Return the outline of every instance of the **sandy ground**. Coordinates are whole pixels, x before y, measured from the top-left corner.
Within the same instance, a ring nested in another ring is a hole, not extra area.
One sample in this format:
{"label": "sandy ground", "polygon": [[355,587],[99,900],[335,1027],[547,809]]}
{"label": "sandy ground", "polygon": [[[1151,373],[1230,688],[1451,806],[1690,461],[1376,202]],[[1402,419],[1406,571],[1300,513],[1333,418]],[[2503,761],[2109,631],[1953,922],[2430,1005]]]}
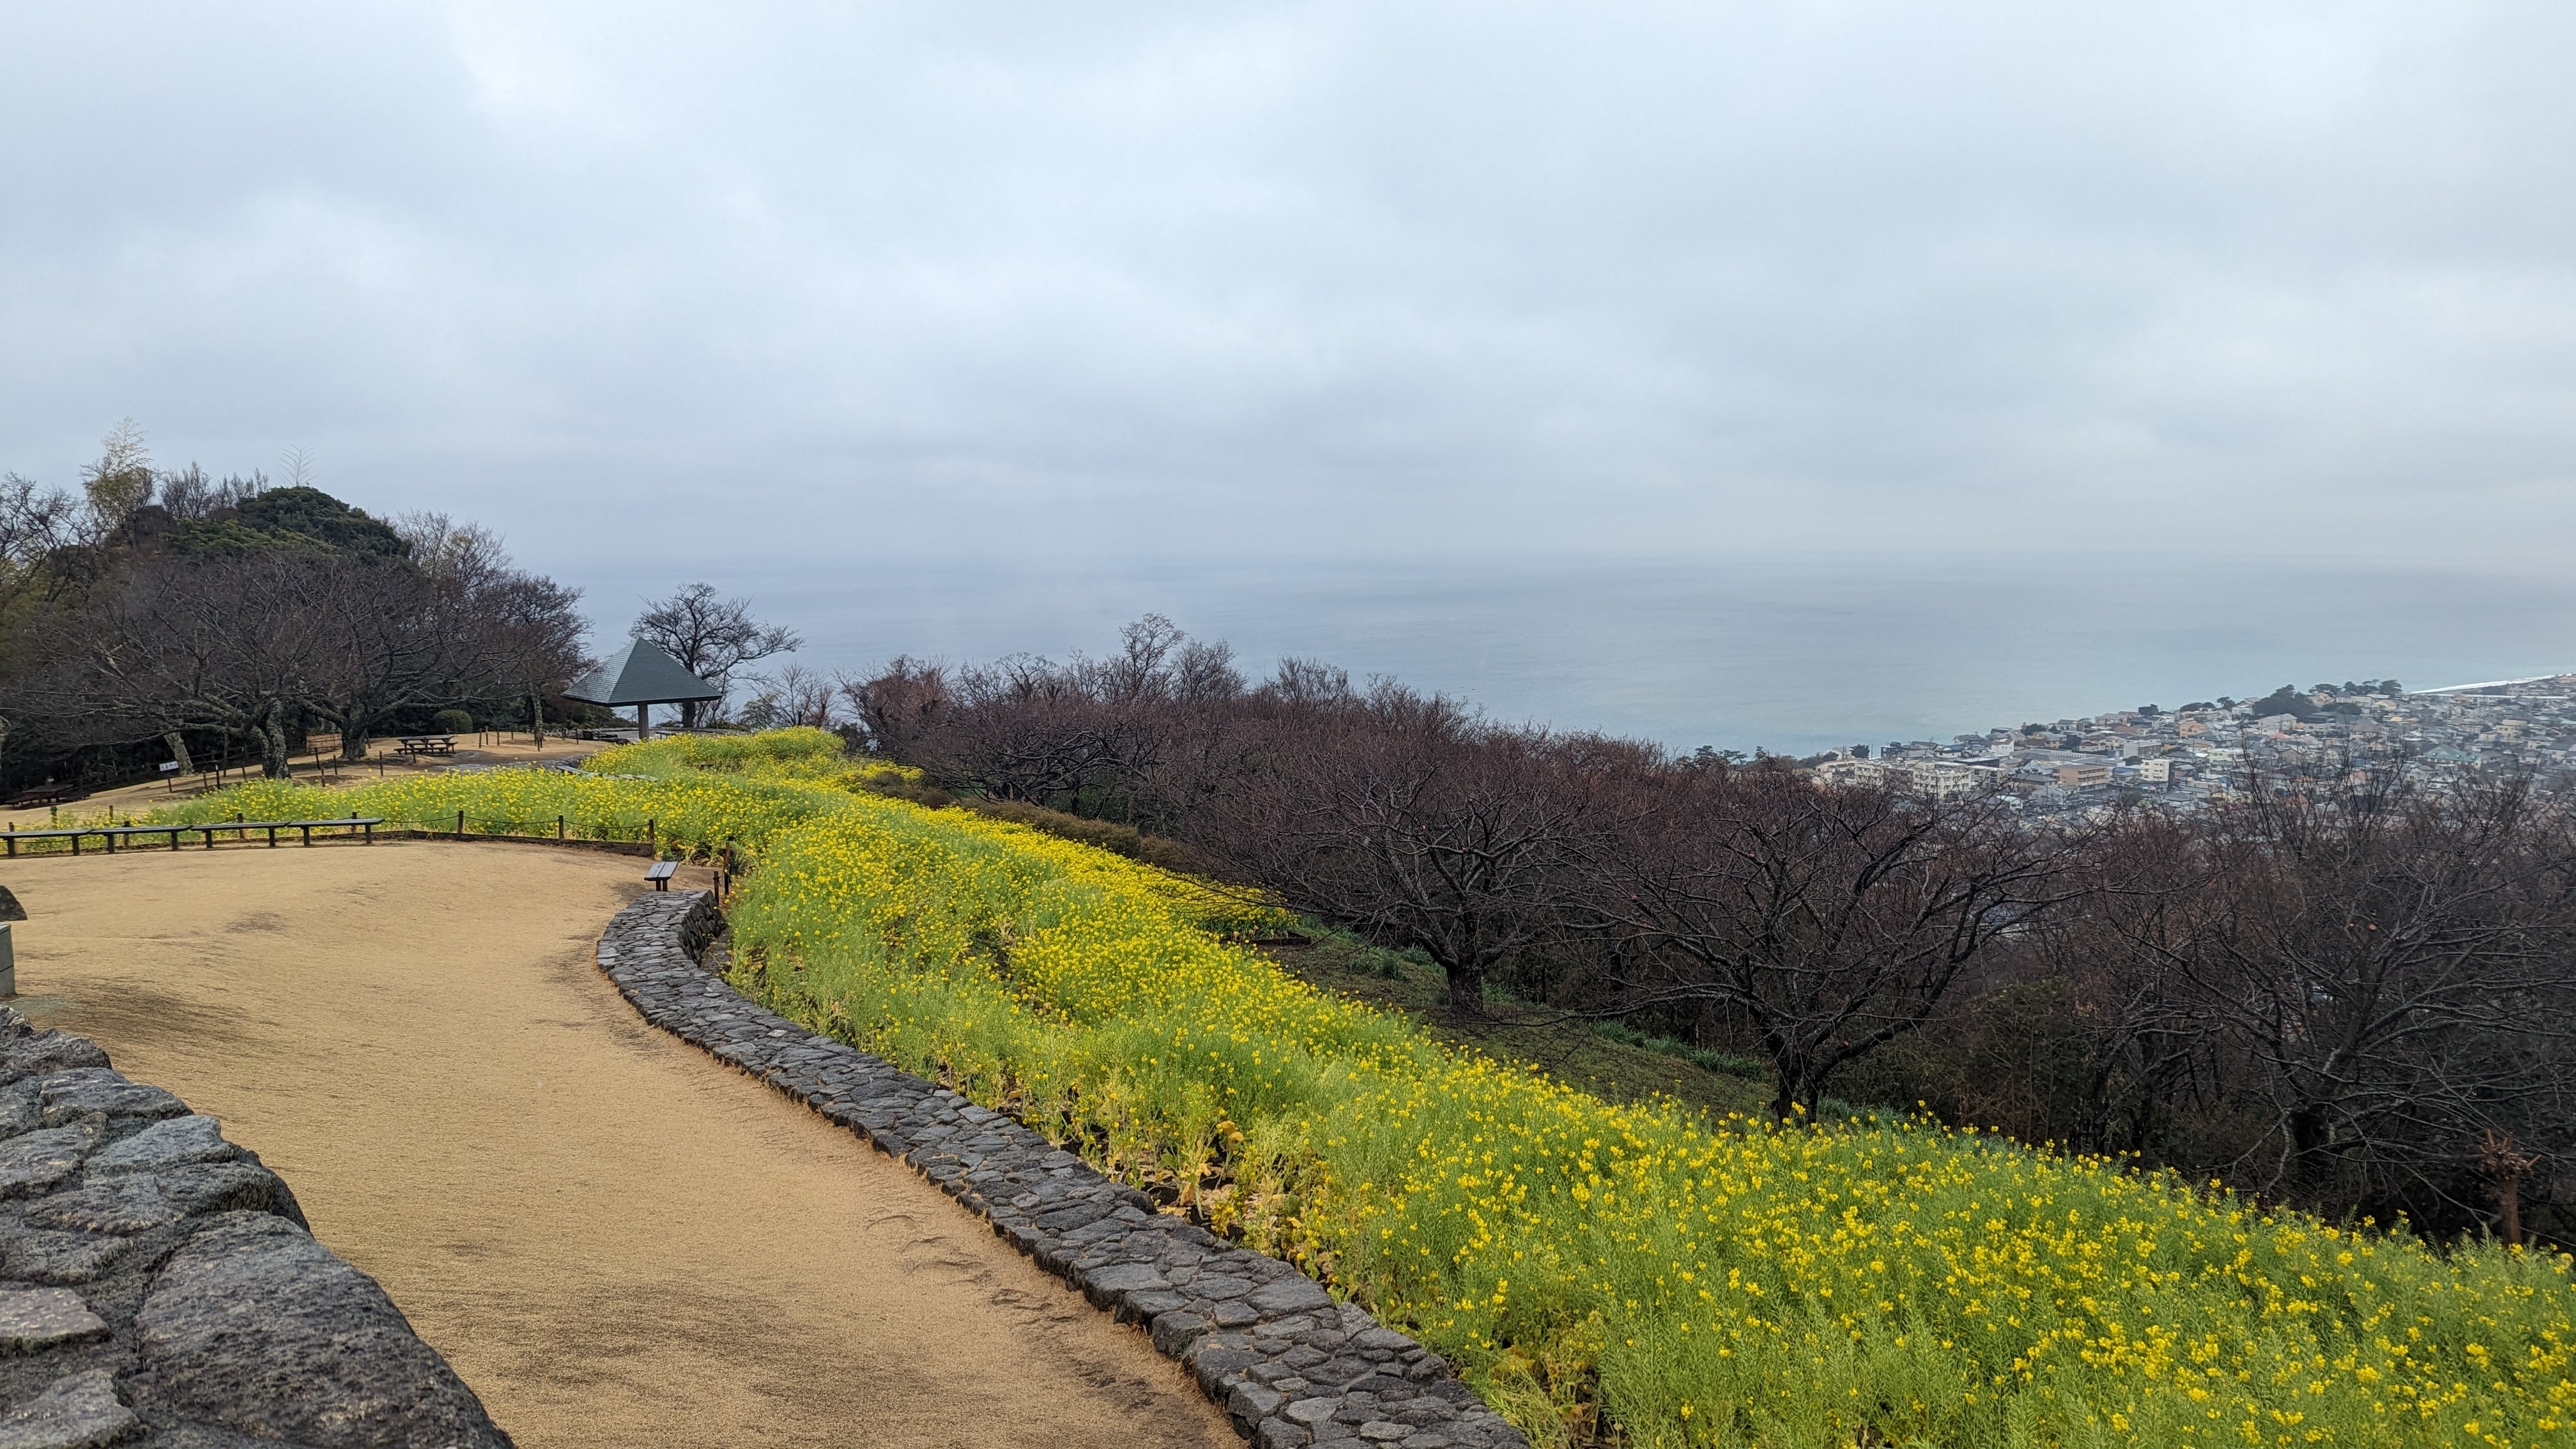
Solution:
{"label": "sandy ground", "polygon": [[98,1039],[125,1072],[176,1091],[287,1176],[323,1241],[377,1278],[524,1445],[1234,1445],[1236,1436],[1178,1368],[1028,1263],[912,1173],[752,1080],[641,1024],[590,962],[597,931],[639,884],[640,861],[529,846],[392,842],[15,860],[1,876],[32,916],[14,928],[22,1011]]}

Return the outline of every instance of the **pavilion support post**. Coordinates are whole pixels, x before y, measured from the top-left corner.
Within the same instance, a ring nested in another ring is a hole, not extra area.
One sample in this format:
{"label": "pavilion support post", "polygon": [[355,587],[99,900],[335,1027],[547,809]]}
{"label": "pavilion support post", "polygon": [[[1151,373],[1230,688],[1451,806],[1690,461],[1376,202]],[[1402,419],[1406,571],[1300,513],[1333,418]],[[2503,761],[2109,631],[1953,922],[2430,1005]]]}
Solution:
{"label": "pavilion support post", "polygon": [[650,729],[649,704],[638,703],[637,708],[637,735],[639,742],[650,738]]}

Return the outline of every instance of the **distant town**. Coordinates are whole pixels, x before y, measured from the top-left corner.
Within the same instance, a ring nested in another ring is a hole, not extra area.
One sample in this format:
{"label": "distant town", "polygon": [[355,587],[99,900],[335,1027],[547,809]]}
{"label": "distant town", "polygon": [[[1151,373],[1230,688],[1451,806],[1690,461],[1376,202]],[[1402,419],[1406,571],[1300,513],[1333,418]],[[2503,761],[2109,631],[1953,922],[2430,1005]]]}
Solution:
{"label": "distant town", "polygon": [[2402,764],[2436,778],[2473,771],[2563,772],[2576,762],[2576,673],[2406,693],[2395,679],[2280,689],[2260,699],[2195,701],[2169,709],[2152,704],[2092,716],[2001,727],[1951,740],[1855,745],[1808,761],[1820,779],[1842,783],[1900,785],[1942,797],[2002,790],[2032,814],[2086,813],[2124,803],[2152,802],[2186,811],[2231,796],[2256,777],[2289,789],[2341,774],[2359,781]]}

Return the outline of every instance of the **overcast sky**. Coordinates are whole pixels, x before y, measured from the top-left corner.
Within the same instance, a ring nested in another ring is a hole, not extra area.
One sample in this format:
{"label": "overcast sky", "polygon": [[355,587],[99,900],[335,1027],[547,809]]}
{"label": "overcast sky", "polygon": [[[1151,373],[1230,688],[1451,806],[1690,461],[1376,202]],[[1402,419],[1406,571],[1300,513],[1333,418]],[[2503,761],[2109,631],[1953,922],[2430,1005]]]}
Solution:
{"label": "overcast sky", "polygon": [[381,512],[428,504],[498,525],[524,561],[580,580],[862,566],[889,553],[976,561],[1647,554],[1689,560],[1788,548],[1945,555],[2111,549],[2554,569],[2576,529],[2576,6],[2533,4],[1792,4],[832,5],[16,4],[0,18],[0,467],[66,484],[119,417],[139,419],[159,460],[247,470],[306,447],[323,486]]}

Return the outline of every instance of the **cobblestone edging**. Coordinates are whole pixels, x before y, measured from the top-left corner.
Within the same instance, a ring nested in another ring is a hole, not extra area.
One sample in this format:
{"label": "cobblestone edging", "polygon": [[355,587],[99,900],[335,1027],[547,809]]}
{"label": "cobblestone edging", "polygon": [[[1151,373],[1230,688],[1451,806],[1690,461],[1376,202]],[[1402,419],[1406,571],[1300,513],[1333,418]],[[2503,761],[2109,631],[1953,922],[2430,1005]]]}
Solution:
{"label": "cobblestone edging", "polygon": [[598,947],[599,966],[648,1021],[762,1079],[907,1163],[992,1224],[993,1230],[1122,1320],[1148,1329],[1156,1349],[1183,1362],[1244,1435],[1265,1449],[1314,1443],[1389,1444],[1411,1449],[1526,1449],[1525,1437],[1479,1402],[1443,1360],[1354,1306],[1342,1305],[1287,1263],[1232,1246],[1195,1225],[1155,1212],[1143,1194],[1116,1183],[1018,1123],[843,1043],[819,1036],[752,1003],[697,964],[721,925],[708,892],[673,892],[643,895],[613,918]]}
{"label": "cobblestone edging", "polygon": [[315,1242],[287,1185],[169,1091],[127,1080],[89,1038],[33,1029],[16,1011],[0,1008],[0,1449],[73,1449],[126,1444],[167,1449],[247,1449],[284,1444],[323,1449],[506,1449],[511,1443],[439,1353],[420,1340],[378,1284]]}

